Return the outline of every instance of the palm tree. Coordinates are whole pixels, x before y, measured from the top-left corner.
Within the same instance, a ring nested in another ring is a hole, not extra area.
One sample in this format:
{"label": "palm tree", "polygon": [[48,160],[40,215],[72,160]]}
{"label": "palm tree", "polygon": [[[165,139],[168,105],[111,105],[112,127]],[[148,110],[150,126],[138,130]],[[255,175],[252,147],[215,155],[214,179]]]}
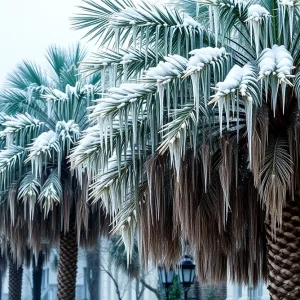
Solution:
{"label": "palm tree", "polygon": [[[95,202],[100,201],[114,217],[115,231],[121,231],[129,256],[133,249],[134,231],[138,231],[140,253],[145,261],[151,258],[155,261],[177,261],[181,253],[181,241],[186,241],[196,261],[200,282],[209,281],[219,282],[225,280],[228,266],[231,280],[254,284],[260,279],[269,279],[269,290],[272,299],[299,299],[300,252],[299,213],[299,125],[300,73],[298,69],[300,56],[299,1],[262,0],[179,0],[165,5],[127,0],[110,1],[106,0],[84,0],[81,10],[72,20],[75,29],[89,28],[87,35],[98,40],[100,50],[81,64],[81,71],[87,74],[102,72],[102,88],[107,92],[97,100],[89,117],[94,125],[83,137],[72,158],[73,165],[86,169],[91,183],[91,198]],[[95,177],[95,168],[100,169]]]}
{"label": "palm tree", "polygon": [[[77,73],[77,67],[86,54],[79,44],[66,50],[55,46],[48,48],[46,59],[48,63],[48,67],[42,68],[34,63],[27,61],[22,62],[13,73],[9,75],[7,87],[0,93],[1,127],[0,176],[1,197],[3,204],[7,209],[0,221],[1,231],[5,232],[14,255],[21,261],[22,249],[20,242],[28,243],[37,258],[44,243],[53,245],[59,241],[60,257],[58,272],[58,299],[75,299],[78,245],[80,244],[87,246],[96,242],[104,219],[100,205],[88,206],[86,200],[88,183],[85,174],[79,171],[77,177],[70,171],[68,157],[83,130],[87,127],[87,108],[99,90],[97,83],[100,77],[96,75],[88,78],[81,78]],[[5,217],[7,211],[11,212]]]}

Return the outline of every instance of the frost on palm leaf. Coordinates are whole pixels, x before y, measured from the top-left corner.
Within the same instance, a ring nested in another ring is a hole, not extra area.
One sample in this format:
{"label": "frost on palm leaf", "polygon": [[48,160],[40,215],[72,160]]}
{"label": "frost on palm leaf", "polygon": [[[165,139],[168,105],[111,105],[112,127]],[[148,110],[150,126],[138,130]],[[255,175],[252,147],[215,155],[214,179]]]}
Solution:
{"label": "frost on palm leaf", "polygon": [[[141,78],[145,82],[152,83],[156,83],[158,88],[159,100],[160,104],[159,106],[160,116],[159,118],[161,126],[163,124],[164,104],[165,90],[167,86],[168,89],[167,102],[167,106],[170,110],[170,103],[171,99],[170,94],[170,83],[172,82],[174,86],[181,84],[180,82],[176,81],[177,77],[179,80],[182,76],[187,66],[188,60],[182,56],[176,55],[170,55],[166,57],[164,62],[161,61],[156,67],[150,68],[146,71],[144,76]],[[173,90],[175,94],[178,89],[174,88]],[[176,93],[174,98],[176,100]]]}
{"label": "frost on palm leaf", "polygon": [[[272,49],[268,48],[263,50],[259,59],[259,80],[263,80],[265,84],[265,94],[268,98],[268,94],[269,82],[270,84],[272,93],[271,100],[272,107],[275,117],[276,108],[278,97],[278,91],[279,85],[281,85],[281,89],[283,104],[283,112],[284,114],[285,103],[285,99],[286,85],[293,86],[289,79],[294,77],[291,73],[294,68],[293,65],[293,59],[289,51],[283,46],[273,45]],[[266,97],[266,102],[268,99]]]}
{"label": "frost on palm leaf", "polygon": [[[300,1],[298,0],[279,0],[278,3],[278,16],[280,20],[279,24],[281,25],[281,26],[280,30],[282,30],[284,41],[284,45],[287,46],[289,41],[291,42],[293,38],[294,17],[298,10],[300,5]],[[288,26],[287,26],[286,22],[288,17]],[[288,35],[288,31],[289,29],[289,33]]]}
{"label": "frost on palm leaf", "polygon": [[[248,133],[249,153],[250,163],[251,161],[251,151],[252,129],[253,123],[252,125],[253,104],[259,104],[259,98],[260,98],[257,80],[257,76],[254,67],[248,64],[242,67],[235,65],[230,71],[223,82],[219,82],[216,86],[216,94],[212,96],[211,104],[218,104],[220,121],[223,117],[223,108],[225,111],[225,116],[227,124],[227,129],[229,129],[230,113],[231,111],[234,116],[236,110],[237,128],[238,139],[239,137],[239,131],[240,105],[241,107],[240,99],[242,100],[245,108],[247,129]],[[220,134],[222,137],[222,120],[220,123]]]}
{"label": "frost on palm leaf", "polygon": [[209,82],[212,75],[215,83],[222,79],[227,72],[228,67],[229,63],[229,56],[227,52],[226,54],[225,48],[219,48],[205,47],[207,48],[196,49],[188,53],[193,56],[189,60],[186,71],[184,76],[191,76],[193,86],[194,100],[196,110],[197,120],[199,116],[200,98],[202,93],[204,98],[205,107],[207,107],[207,103],[210,97],[210,86]]}
{"label": "frost on palm leaf", "polygon": [[251,43],[254,37],[254,41],[256,49],[256,53],[257,57],[259,56],[260,46],[260,40],[263,40],[264,46],[265,47],[267,47],[268,43],[268,39],[272,37],[271,32],[272,27],[271,20],[271,15],[266,8],[258,4],[252,4],[248,9],[248,17],[246,21],[249,25],[250,29],[250,35]]}
{"label": "frost on palm leaf", "polygon": [[60,153],[60,146],[58,140],[58,135],[54,131],[50,130],[39,135],[33,143],[29,148],[30,153],[29,153],[28,157],[25,162],[31,161],[32,165],[32,171],[36,178],[42,176],[42,171],[43,167],[47,167],[47,162],[49,158],[55,159],[56,155]]}

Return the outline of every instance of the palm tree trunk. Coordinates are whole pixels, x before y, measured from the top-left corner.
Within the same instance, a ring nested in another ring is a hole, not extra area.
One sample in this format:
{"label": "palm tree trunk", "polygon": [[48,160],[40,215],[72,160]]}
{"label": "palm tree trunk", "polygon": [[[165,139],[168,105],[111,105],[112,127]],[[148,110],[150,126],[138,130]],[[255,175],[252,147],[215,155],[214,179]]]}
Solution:
{"label": "palm tree trunk", "polygon": [[2,299],[2,293],[3,279],[3,275],[2,277],[3,271],[0,270],[0,300]]}
{"label": "palm tree trunk", "polygon": [[74,300],[76,292],[76,280],[77,270],[78,252],[77,235],[75,227],[75,219],[76,215],[73,209],[71,213],[70,220],[69,231],[65,234],[61,231],[60,238],[60,254],[58,270],[58,300]]}
{"label": "palm tree trunk", "polygon": [[90,300],[99,300],[99,287],[100,267],[100,251],[98,247],[98,246],[93,249],[93,251],[88,251],[86,256],[87,260],[87,275],[88,273],[87,279],[90,296]]}
{"label": "palm tree trunk", "polygon": [[288,300],[300,300],[300,220],[300,204],[298,198],[294,201],[288,201],[286,206],[283,210],[282,228],[277,230],[275,234],[272,234],[269,221],[266,225],[268,248],[268,272],[270,299],[273,300],[283,299]]}
{"label": "palm tree trunk", "polygon": [[43,270],[43,266],[44,256],[42,252],[40,251],[37,261],[37,263],[35,258],[33,255],[33,264],[32,279],[33,283],[32,294],[32,299],[35,300],[41,300],[42,279]]}
{"label": "palm tree trunk", "polygon": [[22,266],[18,266],[16,262],[14,262],[12,258],[10,258],[9,265],[9,289],[8,300],[21,300],[22,288],[22,282],[23,268]]}

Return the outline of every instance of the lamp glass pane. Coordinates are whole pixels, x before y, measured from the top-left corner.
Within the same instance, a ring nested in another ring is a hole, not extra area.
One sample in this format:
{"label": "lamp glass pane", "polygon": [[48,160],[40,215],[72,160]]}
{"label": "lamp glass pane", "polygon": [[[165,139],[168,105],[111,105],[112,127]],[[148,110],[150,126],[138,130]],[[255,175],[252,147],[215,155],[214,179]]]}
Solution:
{"label": "lamp glass pane", "polygon": [[179,279],[180,283],[183,283],[183,272],[182,268],[179,268],[179,273],[178,271]]}
{"label": "lamp glass pane", "polygon": [[171,267],[168,272],[167,279],[167,283],[172,284],[173,283],[174,275],[174,271]]}
{"label": "lamp glass pane", "polygon": [[162,272],[162,282],[164,285],[167,281],[167,276],[166,271],[163,267]]}
{"label": "lamp glass pane", "polygon": [[191,279],[191,271],[193,270],[189,269],[183,269],[183,283],[189,283]]}

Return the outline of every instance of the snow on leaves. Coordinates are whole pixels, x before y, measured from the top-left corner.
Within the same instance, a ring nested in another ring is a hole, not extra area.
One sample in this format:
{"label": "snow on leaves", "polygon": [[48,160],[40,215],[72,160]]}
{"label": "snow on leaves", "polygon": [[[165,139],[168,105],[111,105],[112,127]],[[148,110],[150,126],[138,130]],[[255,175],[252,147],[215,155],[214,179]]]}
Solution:
{"label": "snow on leaves", "polygon": [[258,4],[254,4],[248,7],[248,17],[246,20],[248,23],[250,27],[250,33],[251,43],[254,37],[254,41],[256,49],[256,55],[259,56],[260,44],[260,39],[261,37],[264,41],[264,47],[267,47],[268,39],[271,34],[272,25],[271,24],[271,15],[267,9],[262,6]]}
{"label": "snow on leaves", "polygon": [[227,71],[226,65],[225,63],[229,57],[228,53],[226,53],[225,48],[218,48],[207,47],[199,49],[195,49],[188,54],[192,55],[188,62],[186,71],[185,72],[185,76],[191,76],[193,86],[194,100],[197,116],[197,120],[199,116],[200,98],[200,94],[203,94],[204,98],[205,106],[207,106],[207,103],[210,96],[210,85],[211,69],[213,70],[212,74],[213,74],[215,82],[223,78]]}
{"label": "snow on leaves", "polygon": [[268,92],[269,82],[270,82],[272,93],[272,107],[275,115],[276,106],[278,98],[278,90],[280,84],[281,88],[283,103],[283,111],[284,113],[285,101],[285,96],[286,84],[293,86],[289,79],[295,76],[291,74],[294,68],[293,65],[293,59],[289,51],[283,46],[273,45],[272,49],[268,48],[263,50],[259,59],[259,80],[263,80],[265,84],[265,90],[266,98],[268,95],[267,90]]}
{"label": "snow on leaves", "polygon": [[[249,158],[251,163],[251,151],[252,129],[252,117],[253,101],[258,101],[259,96],[257,80],[257,76],[254,67],[248,64],[244,65],[246,66],[241,67],[235,64],[228,74],[223,82],[219,82],[216,86],[216,92],[212,99],[210,103],[214,104],[218,103],[219,113],[219,117],[221,121],[223,117],[223,110],[225,110],[225,116],[227,124],[227,129],[229,129],[230,112],[231,110],[234,115],[236,107],[237,120],[239,120],[240,105],[239,101],[240,97],[244,102],[246,117],[246,122],[248,134],[249,152]],[[222,135],[222,122],[220,122],[220,135]],[[237,130],[239,129],[239,125],[237,123]]]}

